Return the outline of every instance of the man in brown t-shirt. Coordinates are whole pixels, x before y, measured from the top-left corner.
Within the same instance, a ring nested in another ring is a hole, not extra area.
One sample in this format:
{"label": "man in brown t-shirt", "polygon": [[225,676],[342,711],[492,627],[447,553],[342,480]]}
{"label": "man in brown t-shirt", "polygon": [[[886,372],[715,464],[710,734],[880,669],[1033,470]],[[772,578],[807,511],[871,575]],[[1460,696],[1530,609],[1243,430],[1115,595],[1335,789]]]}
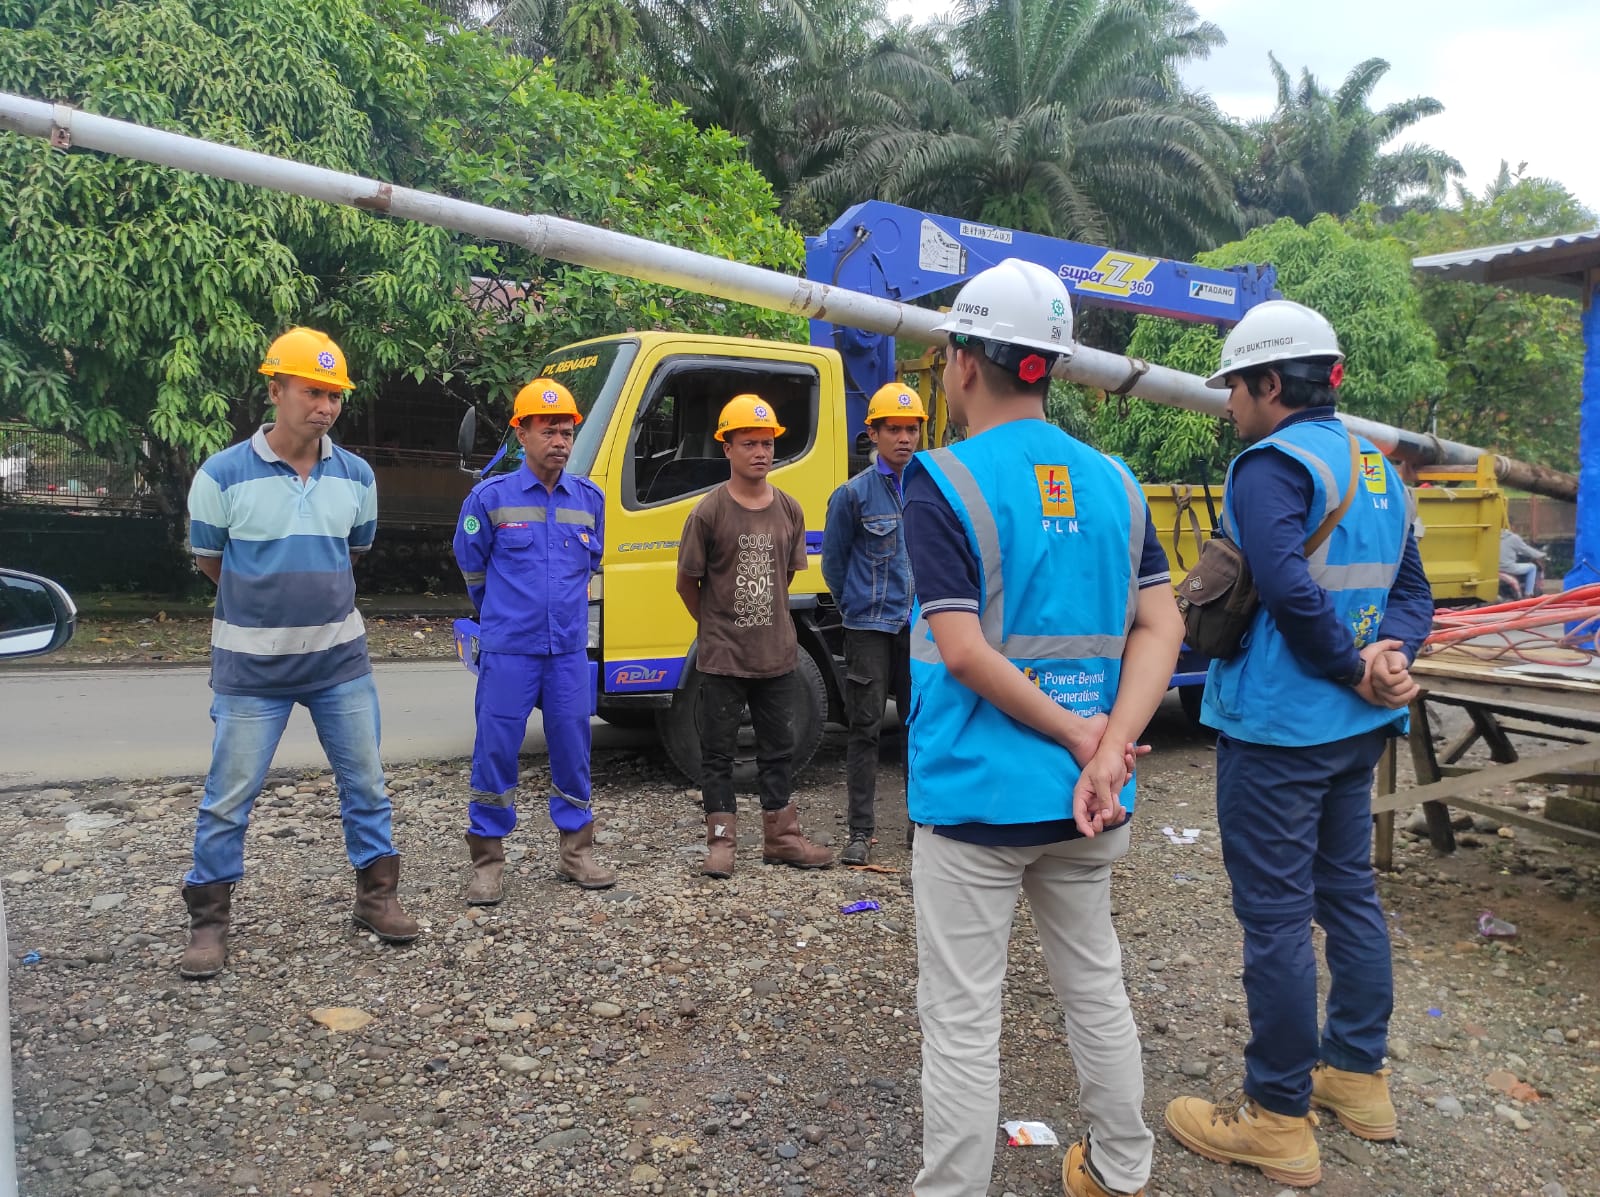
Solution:
{"label": "man in brown t-shirt", "polygon": [[735,798],[731,775],[742,711],[748,705],[754,730],[764,836],[763,861],[816,869],[833,864],[830,851],[805,839],[790,801],[797,643],[789,608],[789,584],[795,571],[807,568],[804,515],[795,499],[768,482],[776,438],[784,433],[769,404],[754,394],[735,396],[721,411],[715,435],[730,463],[730,480],[707,494],[687,519],[679,546],[677,591],[698,625],[696,668],[700,672],[701,784],[707,823],[707,854],[701,872],[720,879],[732,876],[736,841]]}

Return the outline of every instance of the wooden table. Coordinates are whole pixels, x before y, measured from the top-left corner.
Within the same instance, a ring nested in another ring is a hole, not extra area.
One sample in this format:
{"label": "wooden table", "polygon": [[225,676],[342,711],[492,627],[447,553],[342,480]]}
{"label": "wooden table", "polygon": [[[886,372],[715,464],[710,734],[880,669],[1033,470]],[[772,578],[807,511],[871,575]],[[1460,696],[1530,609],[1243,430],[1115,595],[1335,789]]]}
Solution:
{"label": "wooden table", "polygon": [[[1485,662],[1462,650],[1450,649],[1416,660],[1411,673],[1423,690],[1411,706],[1410,748],[1416,776],[1415,788],[1396,792],[1398,741],[1392,741],[1379,765],[1373,810],[1377,825],[1375,861],[1385,871],[1392,866],[1395,811],[1422,803],[1433,848],[1445,853],[1455,849],[1449,806],[1493,817],[1505,824],[1571,842],[1600,846],[1600,833],[1473,796],[1520,780],[1585,787],[1600,786],[1600,669],[1593,665],[1554,676],[1508,671],[1502,662]],[[1429,704],[1462,708],[1472,725],[1453,742],[1442,748],[1435,747],[1427,717]],[[1542,748],[1531,757],[1519,752],[1511,737],[1532,737],[1568,745],[1556,750]],[[1488,747],[1492,763],[1481,768],[1458,763],[1479,739]]]}

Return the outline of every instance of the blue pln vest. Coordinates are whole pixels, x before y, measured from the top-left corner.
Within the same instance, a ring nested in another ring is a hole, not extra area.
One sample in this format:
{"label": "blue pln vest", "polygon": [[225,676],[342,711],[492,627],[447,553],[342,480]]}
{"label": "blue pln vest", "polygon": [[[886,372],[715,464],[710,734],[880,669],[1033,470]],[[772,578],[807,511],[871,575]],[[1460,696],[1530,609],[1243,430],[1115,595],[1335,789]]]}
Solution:
{"label": "blue pln vest", "polygon": [[[1408,714],[1368,704],[1345,684],[1308,671],[1290,649],[1270,614],[1262,607],[1244,637],[1241,652],[1230,660],[1210,663],[1200,721],[1238,741],[1296,748],[1332,742],[1390,725],[1403,732]],[[1337,616],[1350,629],[1358,649],[1375,641],[1399,567],[1411,520],[1409,495],[1379,451],[1368,440],[1357,438],[1361,453],[1355,495],[1337,527],[1307,562],[1311,579],[1330,594]],[[1292,423],[1244,450],[1230,468],[1222,518],[1227,533],[1237,540],[1238,528],[1232,505],[1232,473],[1245,454],[1274,446],[1302,465],[1311,476],[1315,492],[1304,530],[1307,539],[1341,500],[1351,471],[1347,431],[1337,419]]]}
{"label": "blue pln vest", "polygon": [[[1002,425],[950,447],[917,454],[906,469],[927,471],[959,517],[982,570],[980,616],[984,638],[1059,704],[1086,716],[1110,711],[1117,693],[1123,649],[1136,611],[1146,512],[1144,493],[1124,467],[1044,422],[1029,420]],[[943,663],[919,600],[910,636],[913,691],[909,727],[908,803],[911,819],[924,824],[1015,824],[1071,818],[1073,789],[1082,771],[1067,749],[1004,713],[955,679]],[[1119,797],[1132,810],[1134,784],[1131,778]]]}

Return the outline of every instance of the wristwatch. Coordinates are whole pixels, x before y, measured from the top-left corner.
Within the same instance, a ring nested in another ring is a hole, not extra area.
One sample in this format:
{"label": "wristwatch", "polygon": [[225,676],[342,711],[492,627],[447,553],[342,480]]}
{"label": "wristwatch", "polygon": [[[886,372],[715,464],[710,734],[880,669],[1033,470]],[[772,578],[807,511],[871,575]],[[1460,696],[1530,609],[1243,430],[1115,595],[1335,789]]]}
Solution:
{"label": "wristwatch", "polygon": [[1365,679],[1367,673],[1368,661],[1364,656],[1358,659],[1358,665],[1356,669],[1342,678],[1343,683],[1352,689],[1357,689]]}

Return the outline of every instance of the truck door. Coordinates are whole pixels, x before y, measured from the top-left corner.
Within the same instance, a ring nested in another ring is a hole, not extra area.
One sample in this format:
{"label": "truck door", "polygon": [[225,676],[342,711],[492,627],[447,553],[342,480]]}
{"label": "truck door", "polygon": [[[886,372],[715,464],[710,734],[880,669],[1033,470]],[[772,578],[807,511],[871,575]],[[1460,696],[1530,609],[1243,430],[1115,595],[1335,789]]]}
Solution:
{"label": "truck door", "polygon": [[[721,407],[736,394],[756,393],[771,404],[786,433],[777,440],[772,481],[802,500],[810,523],[815,502],[802,492],[820,489],[806,480],[819,469],[829,475],[820,488],[823,505],[833,483],[833,453],[817,454],[822,379],[815,363],[689,353],[665,356],[652,373],[604,485],[616,498],[608,506],[608,548],[604,587],[602,696],[675,691],[696,631],[675,590],[677,549],[683,526],[692,508],[709,490],[728,478],[728,463],[713,433]],[[821,578],[796,577],[796,591],[821,589]],[[815,529],[820,543],[821,509],[817,508]]]}

